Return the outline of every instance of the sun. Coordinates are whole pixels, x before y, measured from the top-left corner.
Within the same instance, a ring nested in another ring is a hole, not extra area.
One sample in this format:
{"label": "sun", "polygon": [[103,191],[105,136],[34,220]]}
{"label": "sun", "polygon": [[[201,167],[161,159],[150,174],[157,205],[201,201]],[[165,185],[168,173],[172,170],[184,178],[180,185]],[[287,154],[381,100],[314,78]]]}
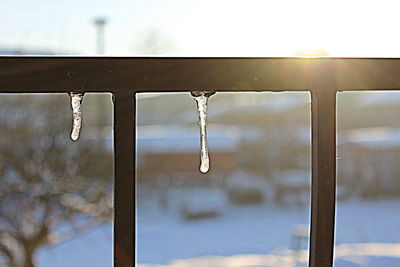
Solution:
{"label": "sun", "polygon": [[314,49],[302,49],[295,52],[294,55],[295,56],[308,58],[309,57],[325,57],[330,56],[330,54],[326,49],[322,48],[318,48]]}

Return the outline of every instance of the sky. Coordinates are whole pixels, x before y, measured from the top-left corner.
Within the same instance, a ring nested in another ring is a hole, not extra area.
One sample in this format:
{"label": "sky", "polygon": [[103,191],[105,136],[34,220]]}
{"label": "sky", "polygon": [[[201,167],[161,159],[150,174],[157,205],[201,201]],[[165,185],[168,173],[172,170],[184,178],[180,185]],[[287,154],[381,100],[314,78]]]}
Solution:
{"label": "sky", "polygon": [[280,0],[271,1],[261,0],[237,1],[233,0],[53,0],[1,0],[0,8],[0,50],[35,50],[48,51],[58,54],[94,55],[96,51],[96,36],[93,21],[95,17],[105,17],[109,20],[105,28],[106,46],[106,55],[125,56],[149,55],[202,56],[292,56],[300,50],[324,49],[332,56],[359,57],[400,57],[400,36],[398,28],[400,20],[398,13],[400,1],[340,0],[333,1],[313,0],[304,1]]}

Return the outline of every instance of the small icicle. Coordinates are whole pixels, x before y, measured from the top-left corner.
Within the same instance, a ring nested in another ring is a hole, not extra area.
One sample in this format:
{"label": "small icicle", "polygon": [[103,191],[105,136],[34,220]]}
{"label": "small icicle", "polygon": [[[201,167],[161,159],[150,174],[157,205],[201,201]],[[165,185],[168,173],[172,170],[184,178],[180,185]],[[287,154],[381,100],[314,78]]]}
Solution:
{"label": "small icicle", "polygon": [[203,173],[207,173],[210,165],[209,160],[207,140],[207,132],[206,128],[207,124],[207,106],[208,98],[215,92],[207,91],[193,91],[191,93],[197,103],[197,107],[199,115],[200,140],[201,142],[201,154],[200,152],[201,160],[200,171]]}
{"label": "small icicle", "polygon": [[71,92],[69,93],[70,97],[71,107],[73,112],[72,116],[73,122],[71,134],[71,138],[73,141],[77,141],[79,137],[82,121],[82,109],[81,105],[83,100],[84,93],[77,93]]}

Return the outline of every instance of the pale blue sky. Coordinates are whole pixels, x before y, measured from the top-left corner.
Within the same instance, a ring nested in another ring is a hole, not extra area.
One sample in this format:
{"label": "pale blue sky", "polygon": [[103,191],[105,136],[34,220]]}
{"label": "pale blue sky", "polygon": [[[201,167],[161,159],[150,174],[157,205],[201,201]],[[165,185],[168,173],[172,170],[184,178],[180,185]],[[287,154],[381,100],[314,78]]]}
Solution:
{"label": "pale blue sky", "polygon": [[236,1],[230,0],[98,0],[1,0],[0,5],[0,50],[8,49],[49,50],[59,53],[67,53],[89,55],[95,53],[95,30],[91,22],[95,16],[104,16],[110,19],[106,29],[106,51],[108,55],[135,55],[143,51],[139,49],[147,32],[158,31],[169,45],[168,54],[187,56],[292,56],[297,50],[323,48],[334,56],[363,56],[400,57],[400,37],[398,28],[400,21],[398,1],[384,0],[379,1],[339,0],[334,1],[312,0],[305,1],[279,0],[272,1],[260,0]]}

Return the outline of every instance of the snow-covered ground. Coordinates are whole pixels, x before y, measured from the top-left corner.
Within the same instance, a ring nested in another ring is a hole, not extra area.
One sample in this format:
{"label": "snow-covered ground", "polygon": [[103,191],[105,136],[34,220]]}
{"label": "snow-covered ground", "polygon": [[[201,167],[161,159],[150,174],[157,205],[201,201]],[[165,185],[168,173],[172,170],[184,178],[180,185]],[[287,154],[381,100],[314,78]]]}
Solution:
{"label": "snow-covered ground", "polygon": [[178,258],[189,258],[208,255],[228,256],[238,254],[265,254],[273,250],[289,246],[292,228],[296,223],[307,224],[309,219],[306,211],[293,209],[282,210],[276,206],[256,206],[258,207],[226,208],[221,216],[217,218],[188,222],[175,215],[161,215],[156,211],[139,211],[137,228],[138,234],[138,263],[151,263],[164,264]]}
{"label": "snow-covered ground", "polygon": [[[242,208],[234,207],[226,207],[221,217],[190,222],[186,222],[174,215],[161,213],[155,209],[138,210],[138,233],[137,248],[139,266],[145,267],[150,266],[295,266],[294,261],[299,261],[298,267],[307,263],[308,255],[307,246],[308,240],[301,240],[303,250],[294,251],[293,246],[293,229],[298,225],[307,225],[309,221],[309,208],[284,207],[264,204],[259,206]],[[400,265],[400,217],[397,209],[400,203],[400,199],[367,201],[353,200],[339,203],[337,208],[336,253],[338,257],[335,266],[387,266]]]}
{"label": "snow-covered ground", "polygon": [[[306,225],[309,221],[309,210],[305,208],[276,206],[271,203],[250,207],[238,207],[226,206],[220,217],[187,222],[173,212],[166,213],[154,208],[139,209],[137,213],[137,258],[139,267],[158,266],[224,266],[305,266],[308,259],[307,240],[301,239],[301,250],[295,251],[292,244],[293,230],[296,225]],[[378,267],[400,266],[400,216],[398,210],[400,199],[353,201],[339,202],[337,210],[336,239],[336,267],[359,266]],[[112,225],[108,224],[81,237],[49,249],[43,249],[38,256],[38,267],[61,267],[112,266]]]}
{"label": "snow-covered ground", "polygon": [[49,248],[45,248],[38,252],[37,259],[38,267],[87,267],[91,266],[102,267],[111,267],[113,262],[113,235],[112,224],[110,223],[104,225],[70,241]]}
{"label": "snow-covered ground", "polygon": [[[245,254],[229,256],[204,256],[187,259],[173,260],[169,265],[147,264],[139,264],[140,267],[182,267],[186,266],[195,267],[212,267],[216,266],[221,267],[264,266],[283,267],[307,267],[308,251],[304,250],[299,252],[295,252],[291,250],[281,250],[267,255],[257,254]],[[352,266],[375,267],[390,267],[399,266],[400,258],[400,244],[367,243],[369,244],[359,244],[355,245],[343,244],[336,246],[336,256],[335,267],[348,267]]]}

